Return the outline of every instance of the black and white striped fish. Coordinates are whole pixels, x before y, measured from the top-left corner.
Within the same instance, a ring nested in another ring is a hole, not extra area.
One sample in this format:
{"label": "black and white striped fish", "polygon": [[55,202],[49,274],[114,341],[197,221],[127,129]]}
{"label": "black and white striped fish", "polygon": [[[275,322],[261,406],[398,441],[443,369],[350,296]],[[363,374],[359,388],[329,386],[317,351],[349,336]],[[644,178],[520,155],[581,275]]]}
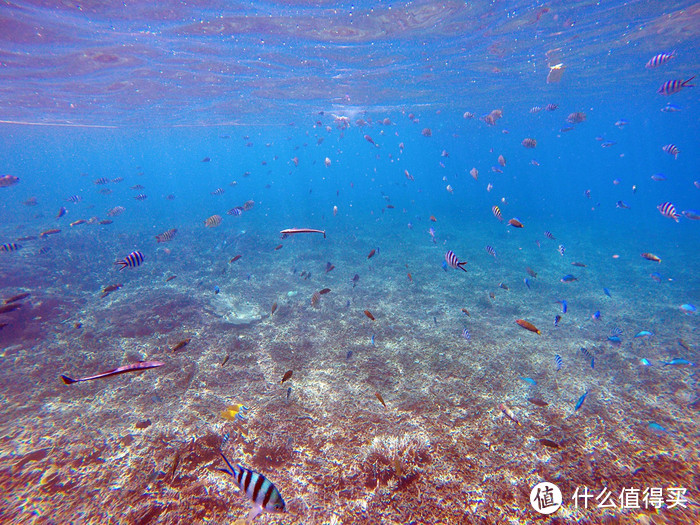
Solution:
{"label": "black and white striped fish", "polygon": [[233,477],[239,487],[253,503],[253,507],[250,512],[247,518],[247,522],[251,523],[253,519],[264,511],[274,513],[284,513],[286,509],[285,503],[281,495],[273,483],[260,474],[239,465],[234,468],[221,451],[220,453],[229,469],[217,469]]}
{"label": "black and white striped fish", "polygon": [[454,269],[461,269],[466,272],[467,270],[462,266],[468,263],[465,262],[460,262],[452,250],[448,250],[445,255],[445,260],[450,267]]}
{"label": "black and white striped fish", "polygon": [[555,238],[553,234],[549,231],[545,231],[544,234],[545,237],[552,240],[555,240]]}
{"label": "black and white striped fish", "polygon": [[672,59],[675,58],[675,50],[670,53],[660,53],[651,58],[646,64],[645,67],[649,69],[657,67],[665,64]]}
{"label": "black and white striped fish", "polygon": [[134,199],[141,201],[145,200],[147,197],[147,195],[145,194],[139,194],[135,196],[134,195]]}
{"label": "black and white striped fish", "polygon": [[678,155],[680,152],[679,148],[674,144],[670,143],[670,144],[665,145],[661,148],[664,152],[674,156],[677,160]]}
{"label": "black and white striped fish", "polygon": [[544,109],[547,111],[555,111],[557,108],[558,110],[558,105],[553,103],[550,103],[546,105]]}
{"label": "black and white striped fish", "polygon": [[11,243],[7,243],[0,245],[0,252],[11,252],[19,250],[22,246],[17,244],[13,242]]}
{"label": "black and white striped fish", "polygon": [[120,266],[120,271],[127,267],[134,268],[140,266],[144,259],[143,254],[139,251],[134,251],[127,255],[124,259],[116,261],[115,264]]}
{"label": "black and white striped fish", "polygon": [[104,185],[109,183],[110,182],[108,178],[104,177],[102,177],[97,179],[93,182],[97,185]]}
{"label": "black and white striped fish", "polygon": [[502,221],[503,220],[502,215],[500,208],[496,205],[495,204],[492,208],[492,212],[495,217],[500,221]]}
{"label": "black and white striped fish", "polygon": [[561,256],[564,256],[565,250],[565,248],[563,244],[561,244],[558,246],[558,250]]}
{"label": "black and white striped fish", "polygon": [[662,215],[666,217],[670,218],[679,223],[680,215],[676,211],[675,207],[672,203],[667,201],[657,206],[657,208]]}
{"label": "black and white striped fish", "polygon": [[471,336],[469,330],[466,328],[464,328],[462,334],[463,338],[467,340],[470,340]]}
{"label": "black and white striped fish", "polygon": [[486,249],[487,253],[491,255],[495,258],[497,257],[495,249],[492,246],[488,245],[487,245],[485,249]]}
{"label": "black and white striped fish", "polygon": [[220,187],[211,192],[211,195],[218,196],[223,195],[225,192],[226,191],[222,188]]}
{"label": "black and white striped fish", "polygon": [[558,371],[562,368],[563,362],[563,360],[559,354],[555,354],[554,358],[555,366],[556,371]]}
{"label": "black and white striped fish", "polygon": [[227,214],[229,215],[238,216],[242,215],[243,211],[244,211],[243,207],[239,206],[236,206],[228,211]]}
{"label": "black and white striped fish", "polygon": [[73,195],[65,199],[69,202],[73,203],[77,203],[81,201],[82,199],[82,197],[78,195]]}
{"label": "black and white striped fish", "polygon": [[667,81],[659,88],[658,93],[664,95],[671,95],[677,93],[685,87],[694,87],[694,85],[688,83],[696,77],[694,76],[686,80],[679,79],[669,80]]}
{"label": "black and white striped fish", "polygon": [[616,326],[610,330],[610,336],[614,337],[615,336],[620,336],[623,334],[623,330],[620,328]]}
{"label": "black and white striped fish", "polygon": [[177,229],[173,228],[172,228],[161,234],[155,236],[157,242],[160,243],[170,241],[173,239],[177,232]]}

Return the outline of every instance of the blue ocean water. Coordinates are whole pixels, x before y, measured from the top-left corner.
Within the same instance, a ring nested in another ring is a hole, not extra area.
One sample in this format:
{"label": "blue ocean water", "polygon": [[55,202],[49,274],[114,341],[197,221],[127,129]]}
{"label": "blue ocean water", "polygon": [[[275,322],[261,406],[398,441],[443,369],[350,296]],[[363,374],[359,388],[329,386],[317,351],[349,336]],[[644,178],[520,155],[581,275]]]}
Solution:
{"label": "blue ocean water", "polygon": [[[699,7],[691,2],[586,4],[422,1],[397,4],[280,2],[116,5],[21,2],[0,8],[0,174],[20,178],[0,185],[0,383],[7,408],[0,420],[0,459],[5,497],[0,512],[12,522],[204,523],[243,518],[254,503],[217,469],[226,468],[219,452],[272,480],[287,504],[285,515],[265,512],[255,520],[266,523],[528,523],[540,516],[527,496],[541,480],[558,484],[564,503],[553,517],[585,523],[636,518],[647,523],[689,523],[697,520],[698,346],[700,211],[697,88],[688,86],[668,96],[657,92],[668,80],[687,80],[698,72]],[[157,367],[67,385],[60,377],[84,378],[141,361],[158,362]],[[615,506],[603,508],[576,498],[582,489],[615,493]],[[648,492],[638,506],[619,495],[624,488]],[[116,263],[138,250],[144,263],[120,270]],[[229,406],[249,407],[243,420],[221,417]],[[658,67],[644,67],[655,54],[675,54]],[[465,272],[448,265],[448,250],[464,263]],[[281,234],[288,228],[312,228],[324,233]],[[560,81],[546,80],[556,65],[564,65]],[[678,221],[659,212],[671,202]],[[173,229],[173,239],[157,243],[156,236]],[[662,491],[661,503],[648,495],[654,486]],[[217,214],[221,224],[209,228],[205,221]]]}

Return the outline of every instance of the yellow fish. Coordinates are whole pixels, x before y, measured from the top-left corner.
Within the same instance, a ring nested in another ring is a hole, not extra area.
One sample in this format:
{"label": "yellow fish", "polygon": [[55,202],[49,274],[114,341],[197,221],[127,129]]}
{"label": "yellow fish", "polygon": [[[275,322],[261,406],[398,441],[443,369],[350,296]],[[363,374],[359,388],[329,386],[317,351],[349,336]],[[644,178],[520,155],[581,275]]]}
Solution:
{"label": "yellow fish", "polygon": [[221,413],[221,417],[228,420],[232,421],[237,420],[245,421],[245,412],[249,409],[242,404],[235,404],[228,407]]}

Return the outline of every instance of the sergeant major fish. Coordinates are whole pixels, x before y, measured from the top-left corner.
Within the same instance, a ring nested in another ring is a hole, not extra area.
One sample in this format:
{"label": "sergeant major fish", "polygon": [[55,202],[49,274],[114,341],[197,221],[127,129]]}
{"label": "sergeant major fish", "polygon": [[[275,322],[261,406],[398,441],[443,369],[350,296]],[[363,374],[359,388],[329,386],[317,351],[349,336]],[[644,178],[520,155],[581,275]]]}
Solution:
{"label": "sergeant major fish", "polygon": [[240,465],[233,467],[224,454],[220,452],[221,455],[229,469],[217,469],[233,477],[238,486],[252,502],[253,506],[246,520],[249,524],[256,517],[264,511],[274,513],[284,513],[286,509],[285,503],[278,489],[264,475],[245,468]]}

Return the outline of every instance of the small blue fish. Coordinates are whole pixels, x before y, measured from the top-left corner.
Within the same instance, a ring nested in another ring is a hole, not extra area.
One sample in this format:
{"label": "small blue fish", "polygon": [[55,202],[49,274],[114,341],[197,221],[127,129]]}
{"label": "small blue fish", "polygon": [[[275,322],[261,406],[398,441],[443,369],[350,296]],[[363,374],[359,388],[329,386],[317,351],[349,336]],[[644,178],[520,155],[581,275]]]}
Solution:
{"label": "small blue fish", "polygon": [[562,313],[567,313],[568,308],[567,301],[565,300],[556,301],[562,305]]}
{"label": "small blue fish", "polygon": [[528,383],[533,386],[536,386],[537,382],[533,379],[528,377],[520,377],[520,379]]}
{"label": "small blue fish", "polygon": [[292,386],[288,387],[286,394],[286,398],[288,401],[290,397],[292,392]]}
{"label": "small blue fish", "polygon": [[575,407],[575,411],[578,411],[582,406],[588,394],[587,390],[579,399],[576,404]]}
{"label": "small blue fish", "polygon": [[215,286],[213,292],[214,290],[214,294],[219,294],[220,290],[218,286]]}
{"label": "small blue fish", "polygon": [[682,111],[682,108],[676,105],[669,103],[664,107],[660,109],[663,112],[669,113]]}
{"label": "small blue fish", "polygon": [[650,276],[655,282],[660,283],[662,279],[662,278],[661,274],[657,272],[654,272],[650,274]]}
{"label": "small blue fish", "polygon": [[652,366],[652,363],[646,358],[642,358],[640,361],[641,364],[645,366]]}
{"label": "small blue fish", "polygon": [[353,353],[352,350],[348,350],[347,354],[346,355],[346,360],[348,360],[352,357]]}
{"label": "small blue fish", "polygon": [[578,280],[575,276],[571,274],[566,274],[568,275],[564,275],[561,279],[561,282],[567,283],[576,281]]}
{"label": "small blue fish", "polygon": [[556,370],[557,371],[561,370],[563,363],[563,361],[560,355],[559,354],[555,354],[554,359]]}
{"label": "small blue fish", "polygon": [[528,278],[524,278],[524,284],[528,287],[526,288],[530,289],[530,284]]}
{"label": "small blue fish", "polygon": [[601,314],[599,310],[598,310],[592,314],[592,319],[597,320],[599,319]]}
{"label": "small blue fish", "polygon": [[375,346],[375,336],[373,333],[370,340],[371,345],[374,346]]}
{"label": "small blue fish", "polygon": [[633,337],[637,338],[644,337],[649,337],[654,335],[652,332],[644,330],[643,330],[639,332]]}
{"label": "small blue fish", "polygon": [[661,435],[662,434],[671,434],[671,432],[659,424],[655,422],[649,422],[648,425],[648,429],[654,433]]}
{"label": "small blue fish", "polygon": [[606,296],[611,297],[611,296],[610,292],[608,288],[603,288],[603,291]]}
{"label": "small blue fish", "polygon": [[448,266],[446,261],[443,261],[441,267],[442,265],[442,268],[446,273],[447,271]]}
{"label": "small blue fish", "polygon": [[680,306],[680,307],[683,312],[689,314],[694,313],[698,310],[697,309],[694,305],[690,304],[684,304]]}
{"label": "small blue fish", "polygon": [[464,328],[462,334],[463,338],[467,340],[470,340],[471,336],[469,330],[466,328]]}
{"label": "small blue fish", "polygon": [[607,339],[610,343],[616,346],[621,344],[622,341],[620,337],[618,336],[609,336]]}
{"label": "small blue fish", "polygon": [[554,326],[557,327],[559,322],[560,321],[562,317],[560,315],[556,315],[555,318],[554,322]]}
{"label": "small blue fish", "polygon": [[667,366],[668,365],[680,368],[691,367],[695,366],[695,364],[683,358],[673,358],[671,361],[667,362],[662,362],[663,366]]}

